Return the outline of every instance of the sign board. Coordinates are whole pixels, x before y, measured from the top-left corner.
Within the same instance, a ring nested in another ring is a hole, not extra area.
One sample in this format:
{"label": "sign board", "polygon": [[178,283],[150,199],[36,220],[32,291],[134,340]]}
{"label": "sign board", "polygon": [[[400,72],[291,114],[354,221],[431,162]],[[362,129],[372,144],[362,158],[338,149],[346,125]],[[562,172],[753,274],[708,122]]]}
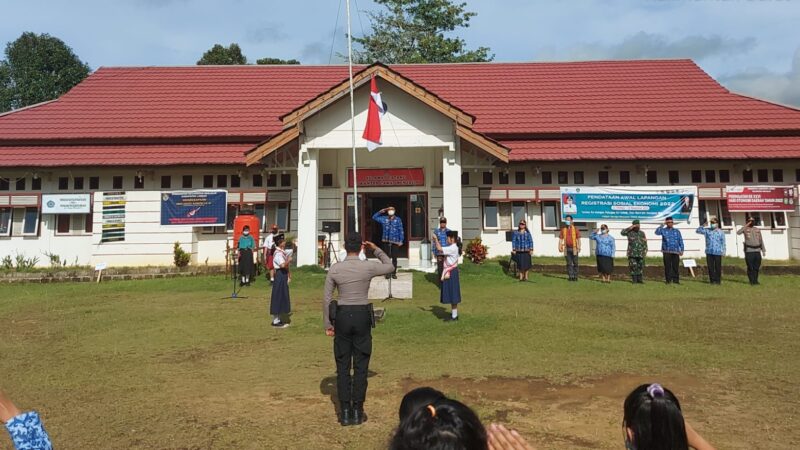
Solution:
{"label": "sign board", "polygon": [[96,264],[95,269],[95,271],[99,271],[104,270],[107,268],[107,263],[105,262],[100,263]]}
{"label": "sign board", "polygon": [[683,259],[682,262],[684,267],[687,268],[692,268],[697,267],[697,263],[695,259]]}
{"label": "sign board", "polygon": [[204,190],[202,191],[191,191],[163,192],[161,198],[161,226],[221,226],[226,225],[227,203],[227,192],[223,190]]}
{"label": "sign board", "polygon": [[102,204],[102,222],[101,243],[120,242],[125,240],[126,201],[126,192],[104,192]]}
{"label": "sign board", "polygon": [[564,187],[560,188],[561,210],[562,218],[570,214],[576,222],[590,222],[600,220],[613,220],[626,221],[635,219],[658,222],[670,217],[677,221],[689,221],[697,193],[696,187],[637,187],[627,186],[625,187]]}
{"label": "sign board", "polygon": [[[404,186],[425,186],[424,168],[379,169],[364,169],[358,168],[357,173],[359,187],[381,187]],[[348,171],[348,186],[353,188],[353,171],[351,167]]]}
{"label": "sign board", "polygon": [[91,207],[90,194],[42,194],[42,214],[87,214],[91,212]]}
{"label": "sign board", "polygon": [[796,195],[798,190],[793,186],[726,186],[728,210],[732,212],[761,212],[794,211],[797,207]]}

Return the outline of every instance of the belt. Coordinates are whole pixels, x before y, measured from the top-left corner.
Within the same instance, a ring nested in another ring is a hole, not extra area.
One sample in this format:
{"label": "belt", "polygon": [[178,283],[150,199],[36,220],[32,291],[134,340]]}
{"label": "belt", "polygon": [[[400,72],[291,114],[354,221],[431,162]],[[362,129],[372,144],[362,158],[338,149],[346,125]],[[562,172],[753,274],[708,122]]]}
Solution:
{"label": "belt", "polygon": [[367,304],[365,305],[339,305],[338,308],[339,310],[348,311],[370,311],[370,309],[372,305],[371,304]]}

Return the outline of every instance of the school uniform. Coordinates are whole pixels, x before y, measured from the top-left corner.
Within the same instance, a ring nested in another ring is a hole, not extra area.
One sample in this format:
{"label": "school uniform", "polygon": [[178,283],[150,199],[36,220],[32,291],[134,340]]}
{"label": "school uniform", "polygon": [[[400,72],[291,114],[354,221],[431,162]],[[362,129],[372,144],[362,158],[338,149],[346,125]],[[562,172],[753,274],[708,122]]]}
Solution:
{"label": "school uniform", "polygon": [[274,245],[274,238],[275,234],[271,232],[265,235],[263,244],[264,250],[264,260],[266,268],[270,270],[274,269],[273,261]]}
{"label": "school uniform", "polygon": [[440,297],[440,302],[444,304],[456,305],[461,302],[461,294],[460,287],[459,272],[457,267],[458,263],[459,253],[458,247],[455,243],[442,247],[442,253],[445,258],[444,265],[444,269],[443,273],[449,273],[449,278],[441,280]]}
{"label": "school uniform", "polygon": [[254,238],[250,235],[241,235],[238,241],[239,259],[239,268],[242,284],[249,284],[255,275],[255,269],[253,253],[255,246]]}
{"label": "school uniform", "polygon": [[[444,266],[444,257],[442,253],[438,251],[435,245],[432,245],[432,252],[436,259],[437,265],[437,276],[440,280],[443,270]],[[435,234],[440,243],[447,241],[447,232],[452,231],[448,228],[443,228],[439,227],[434,230],[434,234]]]}
{"label": "school uniform", "polygon": [[276,247],[273,260],[275,268],[275,277],[272,288],[270,307],[270,314],[274,316],[285,315],[291,313],[288,277],[289,279],[289,268],[280,268],[288,259],[290,254],[285,250]]}

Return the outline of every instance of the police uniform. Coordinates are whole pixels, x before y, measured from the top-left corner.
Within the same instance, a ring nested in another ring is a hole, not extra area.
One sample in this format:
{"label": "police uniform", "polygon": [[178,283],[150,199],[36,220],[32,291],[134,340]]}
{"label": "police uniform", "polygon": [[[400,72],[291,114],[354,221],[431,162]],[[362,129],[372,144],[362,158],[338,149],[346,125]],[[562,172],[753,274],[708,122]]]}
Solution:
{"label": "police uniform", "polygon": [[[326,329],[334,328],[334,353],[337,369],[337,383],[338,397],[341,403],[343,425],[351,425],[345,422],[351,414],[355,423],[360,423],[363,418],[363,404],[366,396],[368,367],[372,349],[372,340],[371,331],[373,318],[371,304],[367,298],[371,279],[376,276],[391,274],[394,268],[390,259],[383,250],[376,248],[374,254],[380,260],[379,264],[372,261],[361,261],[357,255],[349,255],[342,261],[331,266],[326,279],[323,306],[323,321]],[[332,300],[334,289],[338,289],[339,295],[335,321],[331,323],[329,307]]]}

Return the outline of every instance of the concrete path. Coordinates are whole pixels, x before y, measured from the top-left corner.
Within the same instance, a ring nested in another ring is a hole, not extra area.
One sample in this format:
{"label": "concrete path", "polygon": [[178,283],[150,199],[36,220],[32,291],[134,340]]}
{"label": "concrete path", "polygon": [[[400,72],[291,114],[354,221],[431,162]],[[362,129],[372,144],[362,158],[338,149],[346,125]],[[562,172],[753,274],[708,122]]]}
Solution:
{"label": "concrete path", "polygon": [[[413,290],[413,278],[412,273],[406,272],[397,272],[398,279],[391,279],[391,285],[392,297],[400,299],[408,299],[412,298]],[[382,300],[387,298],[389,294],[389,281],[382,276],[372,279],[368,296],[369,299],[378,300]]]}

